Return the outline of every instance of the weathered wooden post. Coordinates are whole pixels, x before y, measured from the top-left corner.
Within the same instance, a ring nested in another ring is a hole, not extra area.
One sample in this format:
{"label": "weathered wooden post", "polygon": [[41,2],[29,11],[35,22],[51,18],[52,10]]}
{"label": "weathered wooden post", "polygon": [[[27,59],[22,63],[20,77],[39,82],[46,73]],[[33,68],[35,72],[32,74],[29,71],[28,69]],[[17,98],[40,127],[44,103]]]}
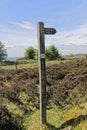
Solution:
{"label": "weathered wooden post", "polygon": [[40,92],[40,123],[42,124],[46,124],[46,75],[45,60],[45,41],[44,34],[55,34],[56,32],[57,31],[53,28],[44,28],[44,23],[43,22],[39,22],[38,25],[38,51],[39,59],[38,57],[39,61],[39,78]]}
{"label": "weathered wooden post", "polygon": [[38,42],[39,52],[38,50],[39,54],[39,77],[40,91],[40,120],[41,124],[45,124],[46,122],[46,81],[45,66],[45,50],[44,35],[44,24],[41,22],[39,22],[38,25]]}

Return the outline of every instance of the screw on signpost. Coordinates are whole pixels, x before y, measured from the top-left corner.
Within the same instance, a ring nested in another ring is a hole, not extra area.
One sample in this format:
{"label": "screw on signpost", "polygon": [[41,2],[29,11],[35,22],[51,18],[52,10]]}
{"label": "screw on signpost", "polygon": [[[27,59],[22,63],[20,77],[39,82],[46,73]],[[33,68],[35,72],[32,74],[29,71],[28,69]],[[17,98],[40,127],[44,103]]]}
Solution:
{"label": "screw on signpost", "polygon": [[46,70],[45,65],[46,67],[45,62],[45,40],[44,35],[47,34],[45,35],[49,34],[48,35],[57,33],[55,32],[57,31],[53,28],[44,28],[44,23],[42,22],[38,22],[38,48],[39,52],[38,50],[39,58],[38,57],[39,61],[39,77],[40,91],[40,123],[42,124],[46,124]]}

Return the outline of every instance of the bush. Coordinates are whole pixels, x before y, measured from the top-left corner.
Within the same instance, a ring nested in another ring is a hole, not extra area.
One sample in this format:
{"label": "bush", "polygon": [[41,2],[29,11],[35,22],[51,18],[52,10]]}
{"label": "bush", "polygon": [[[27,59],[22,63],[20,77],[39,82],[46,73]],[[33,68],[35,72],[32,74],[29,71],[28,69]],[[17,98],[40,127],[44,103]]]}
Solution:
{"label": "bush", "polygon": [[25,54],[24,54],[26,59],[34,59],[35,57],[35,49],[32,47],[30,47],[26,49]]}
{"label": "bush", "polygon": [[54,45],[50,45],[52,46],[49,46],[49,48],[46,48],[46,58],[49,60],[57,60],[55,59],[60,58],[60,55],[57,49]]}

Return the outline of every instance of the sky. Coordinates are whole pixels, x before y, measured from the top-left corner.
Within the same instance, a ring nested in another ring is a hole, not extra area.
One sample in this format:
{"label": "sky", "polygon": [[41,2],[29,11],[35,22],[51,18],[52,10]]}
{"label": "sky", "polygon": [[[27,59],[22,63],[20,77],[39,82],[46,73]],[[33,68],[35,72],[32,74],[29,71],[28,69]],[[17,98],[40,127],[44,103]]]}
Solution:
{"label": "sky", "polygon": [[44,27],[53,28],[55,28],[58,32],[54,35],[45,35],[45,46],[47,47],[53,44],[58,48],[59,52],[63,55],[74,54],[78,54],[83,53],[83,54],[87,53],[87,0],[0,0],[0,41],[4,44],[6,49],[7,49],[8,57],[23,57],[24,55],[25,49],[29,47],[29,46],[33,46],[34,48],[38,48],[37,29],[37,23],[40,22],[44,22]]}

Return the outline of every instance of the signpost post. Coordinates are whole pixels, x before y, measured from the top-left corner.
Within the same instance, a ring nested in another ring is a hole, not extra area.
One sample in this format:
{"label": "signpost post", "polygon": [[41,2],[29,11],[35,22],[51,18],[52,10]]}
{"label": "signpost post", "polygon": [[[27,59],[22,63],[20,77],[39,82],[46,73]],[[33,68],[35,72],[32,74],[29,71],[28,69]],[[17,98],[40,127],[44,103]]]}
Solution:
{"label": "signpost post", "polygon": [[55,34],[56,32],[57,31],[53,28],[44,28],[44,23],[42,22],[38,22],[38,47],[39,51],[38,49],[39,59],[39,78],[40,92],[40,123],[42,124],[46,124],[46,70],[45,65],[46,67],[45,62],[45,40],[44,36],[45,34],[48,35]]}

